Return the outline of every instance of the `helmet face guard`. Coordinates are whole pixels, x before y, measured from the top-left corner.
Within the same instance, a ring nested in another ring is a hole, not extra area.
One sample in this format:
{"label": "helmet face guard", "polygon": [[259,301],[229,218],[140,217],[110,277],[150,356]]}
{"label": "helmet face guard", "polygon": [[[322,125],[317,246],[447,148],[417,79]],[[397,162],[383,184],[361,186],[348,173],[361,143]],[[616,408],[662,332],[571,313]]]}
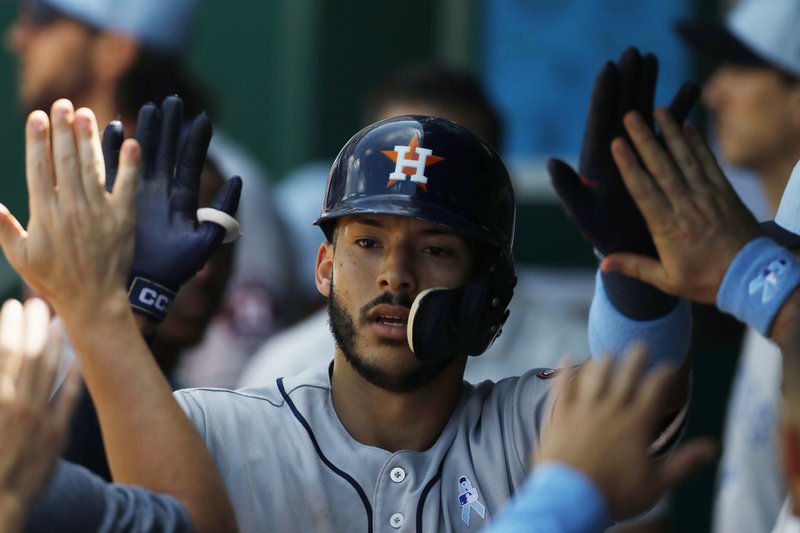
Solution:
{"label": "helmet face guard", "polygon": [[[409,345],[420,359],[441,359],[463,354],[478,355],[490,345],[503,324],[516,280],[511,249],[513,241],[515,210],[514,192],[507,171],[500,158],[489,144],[456,123],[435,117],[405,116],[381,121],[365,128],[348,141],[337,157],[330,171],[321,213],[315,224],[320,226],[328,239],[332,241],[335,222],[340,217],[361,214],[387,214],[411,217],[445,225],[488,247],[493,252],[471,281],[460,289],[425,291],[417,296],[408,324]],[[425,324],[438,323],[445,325],[450,333],[445,335],[435,328],[427,333],[420,319],[423,315]]]}

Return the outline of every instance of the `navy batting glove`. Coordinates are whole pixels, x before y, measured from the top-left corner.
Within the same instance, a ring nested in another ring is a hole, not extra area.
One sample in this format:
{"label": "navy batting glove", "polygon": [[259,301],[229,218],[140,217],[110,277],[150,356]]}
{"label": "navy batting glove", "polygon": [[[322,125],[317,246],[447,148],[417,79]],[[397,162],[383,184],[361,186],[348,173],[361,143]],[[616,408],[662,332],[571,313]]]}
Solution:
{"label": "navy batting glove", "polygon": [[[591,99],[577,173],[568,165],[559,159],[551,159],[547,164],[553,185],[563,204],[567,215],[600,257],[618,251],[629,251],[657,257],[657,253],[645,221],[626,188],[612,157],[610,147],[611,141],[618,136],[627,137],[623,122],[624,114],[635,109],[651,127],[658,66],[656,57],[651,54],[642,55],[633,47],[623,53],[618,63],[608,62],[602,67],[596,79]],[[627,316],[641,320],[649,320],[662,316],[673,308],[678,300],[648,285],[617,273],[602,274],[605,290],[615,307]],[[670,111],[678,122],[683,122],[699,97],[699,90],[694,83],[685,83],[676,94],[670,106]]]}
{"label": "navy batting glove", "polygon": [[[635,110],[653,127],[652,114],[658,66],[656,57],[651,54],[642,55],[632,47],[623,53],[618,64],[607,62],[597,75],[591,99],[577,174],[569,165],[558,159],[549,159],[548,169],[553,185],[565,208],[567,215],[599,254],[603,256],[618,251],[631,251],[657,257],[656,250],[643,218],[627,190],[611,155],[610,144],[615,137],[626,136],[622,118],[628,111]],[[687,83],[677,93],[670,107],[678,122],[683,122],[699,96],[699,91],[695,84]]]}
{"label": "navy batting glove", "polygon": [[[142,157],[142,170],[137,183],[135,252],[129,280],[129,300],[134,310],[155,321],[163,320],[170,304],[181,285],[190,279],[218,249],[225,236],[225,228],[213,222],[198,223],[197,216],[199,182],[212,132],[208,117],[203,113],[193,121],[179,158],[179,145],[183,115],[182,101],[177,97],[167,97],[159,109],[155,104],[147,104],[140,109],[135,137],[141,145]],[[106,188],[112,190],[123,136],[121,124],[113,122],[104,130],[103,151],[107,169]],[[240,177],[234,177],[225,182],[210,207],[234,217],[238,206],[242,183]]]}

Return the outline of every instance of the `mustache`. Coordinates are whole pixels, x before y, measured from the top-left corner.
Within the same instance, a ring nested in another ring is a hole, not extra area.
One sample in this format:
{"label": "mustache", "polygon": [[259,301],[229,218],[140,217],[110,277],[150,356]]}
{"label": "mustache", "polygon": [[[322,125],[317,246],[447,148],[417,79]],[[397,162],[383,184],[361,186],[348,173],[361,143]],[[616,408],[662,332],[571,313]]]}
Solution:
{"label": "mustache", "polygon": [[361,308],[360,315],[361,322],[368,322],[368,315],[371,309],[379,305],[385,304],[410,308],[413,303],[413,299],[408,293],[396,293],[385,292],[380,295],[369,302]]}

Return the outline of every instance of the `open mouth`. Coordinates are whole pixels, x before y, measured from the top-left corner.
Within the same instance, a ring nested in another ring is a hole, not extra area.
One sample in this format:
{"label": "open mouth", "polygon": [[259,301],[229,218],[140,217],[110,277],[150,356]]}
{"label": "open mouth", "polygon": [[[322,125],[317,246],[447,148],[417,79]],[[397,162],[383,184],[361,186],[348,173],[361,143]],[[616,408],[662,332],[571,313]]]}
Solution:
{"label": "open mouth", "polygon": [[379,323],[391,327],[405,327],[407,324],[407,317],[396,316],[388,315],[379,315],[375,320]]}

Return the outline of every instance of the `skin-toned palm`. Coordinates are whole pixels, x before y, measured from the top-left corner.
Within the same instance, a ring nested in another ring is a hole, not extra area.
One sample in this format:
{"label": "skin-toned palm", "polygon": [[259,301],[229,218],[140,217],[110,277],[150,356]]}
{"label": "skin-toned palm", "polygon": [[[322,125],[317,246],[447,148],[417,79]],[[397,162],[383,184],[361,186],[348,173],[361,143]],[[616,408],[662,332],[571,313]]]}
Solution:
{"label": "skin-toned palm", "polygon": [[625,183],[645,220],[659,254],[659,260],[638,254],[617,253],[606,256],[601,265],[603,271],[617,271],[655,286],[665,292],[700,302],[713,304],[725,273],[732,260],[746,243],[762,234],[756,221],[733,190],[704,140],[690,125],[678,126],[665,109],[661,108],[654,113],[666,147],[658,142],[653,132],[635,111],[626,115],[625,124],[636,154],[625,139],[617,138],[612,142],[612,153]]}
{"label": "skin-toned palm", "polygon": [[715,445],[708,439],[697,439],[687,443],[663,459],[654,460],[649,453],[650,446],[663,421],[659,415],[661,406],[675,376],[674,370],[666,366],[658,367],[644,377],[646,352],[640,347],[632,350],[617,366],[611,357],[585,363],[572,380],[568,371],[559,376],[553,392],[555,400],[551,422],[543,431],[541,444],[533,459],[536,464],[551,461],[565,463],[579,470],[592,479],[604,495],[612,516],[617,519],[633,516],[648,509],[672,486],[712,459],[716,452]]}
{"label": "skin-toned palm", "polygon": [[60,389],[57,399],[51,404],[50,395],[57,372],[59,358],[63,344],[60,334],[48,335],[49,313],[45,303],[37,299],[30,299],[23,305],[14,300],[7,301],[0,311],[0,531],[14,531],[20,527],[27,509],[50,477],[54,465],[63,447],[70,418],[79,390],[77,371],[71,371]]}
{"label": "skin-toned palm", "polygon": [[[122,147],[117,180],[111,194],[105,191],[105,171],[97,126],[93,113],[86,108],[75,111],[68,100],[59,100],[53,104],[50,120],[42,110],[31,113],[26,124],[26,175],[29,193],[30,220],[26,230],[6,208],[0,205],[0,243],[10,263],[34,289],[50,301],[62,316],[70,310],[81,310],[82,301],[90,305],[104,300],[102,296],[123,290],[133,254],[133,235],[135,180],[138,170],[140,151],[137,142],[129,139]],[[87,297],[87,290],[96,296]]]}

